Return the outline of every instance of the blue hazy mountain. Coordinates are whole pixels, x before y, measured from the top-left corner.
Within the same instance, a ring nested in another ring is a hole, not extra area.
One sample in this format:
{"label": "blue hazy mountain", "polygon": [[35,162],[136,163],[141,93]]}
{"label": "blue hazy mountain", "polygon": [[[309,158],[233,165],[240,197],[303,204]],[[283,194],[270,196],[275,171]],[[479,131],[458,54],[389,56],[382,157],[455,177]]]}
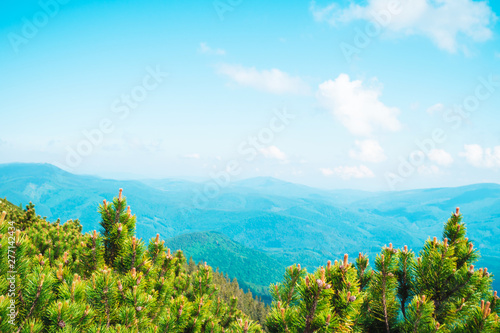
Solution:
{"label": "blue hazy mountain", "polygon": [[206,200],[202,206],[196,204],[208,184],[174,179],[135,181],[119,181],[71,174],[48,164],[0,164],[0,197],[5,197],[15,204],[33,202],[39,214],[53,220],[80,219],[85,231],[98,229],[99,217],[96,209],[103,199],[111,200],[121,187],[138,219],[137,228],[138,236],[148,239],[159,233],[164,239],[197,232],[217,232],[249,249],[262,251],[285,265],[296,263],[312,268],[323,264],[329,259],[339,259],[347,252],[352,256],[362,251],[371,255],[380,252],[380,247],[392,242],[396,248],[407,245],[417,252],[425,239],[434,236],[441,237],[443,225],[455,208],[460,206],[467,224],[469,238],[473,240],[483,256],[481,263],[494,273],[500,270],[500,184],[477,184],[468,186],[392,192],[368,192],[348,190],[323,190],[264,177],[233,182],[221,188],[215,197]]}

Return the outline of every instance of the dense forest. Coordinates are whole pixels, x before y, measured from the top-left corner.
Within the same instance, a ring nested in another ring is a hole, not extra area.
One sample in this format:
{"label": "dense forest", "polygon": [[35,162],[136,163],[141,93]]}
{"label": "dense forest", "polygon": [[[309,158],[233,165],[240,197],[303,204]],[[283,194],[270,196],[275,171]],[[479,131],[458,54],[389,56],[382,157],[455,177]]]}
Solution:
{"label": "dense forest", "polygon": [[491,287],[493,276],[486,268],[475,268],[480,252],[467,237],[465,225],[458,208],[445,223],[442,237],[428,239],[418,254],[406,247],[397,250],[390,244],[381,249],[370,268],[368,256],[362,253],[353,261],[347,255],[310,273],[299,265],[290,266],[284,273],[283,280],[268,287],[274,301],[270,308],[239,287],[238,283],[204,263],[187,260],[181,251],[172,252],[158,234],[147,242],[136,237],[136,219],[120,189],[119,195],[110,202],[105,201],[97,207],[101,215],[100,230],[82,234],[82,226],[78,220],[50,222],[36,214],[34,205],[30,204],[23,208],[12,205],[5,199],[0,204],[0,332],[300,332],[500,332],[500,299]]}

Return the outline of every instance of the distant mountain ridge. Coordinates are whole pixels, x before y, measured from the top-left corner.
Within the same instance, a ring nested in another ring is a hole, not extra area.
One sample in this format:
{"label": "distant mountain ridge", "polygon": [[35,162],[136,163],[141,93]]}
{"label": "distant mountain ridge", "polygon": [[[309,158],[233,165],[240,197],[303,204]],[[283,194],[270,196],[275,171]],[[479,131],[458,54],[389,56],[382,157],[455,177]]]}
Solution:
{"label": "distant mountain ridge", "polygon": [[[494,273],[500,272],[500,184],[478,184],[453,188],[442,188],[393,192],[368,192],[348,190],[323,190],[286,182],[272,178],[255,178],[234,182],[222,189],[219,195],[202,208],[193,205],[193,193],[203,188],[203,183],[171,179],[163,180],[121,181],[72,174],[47,164],[16,164],[0,164],[0,197],[6,197],[15,204],[32,202],[36,204],[38,213],[53,220],[59,217],[63,220],[80,218],[86,232],[99,228],[98,204],[117,195],[118,188],[123,188],[133,212],[138,218],[137,229],[139,237],[148,239],[159,233],[165,238],[200,232],[217,232],[246,248],[262,251],[285,266],[294,263],[313,268],[348,253],[352,256],[362,251],[372,256],[380,251],[380,247],[391,242],[397,247],[407,245],[415,250],[430,236],[442,237],[442,226],[456,206],[461,206],[470,237],[480,248],[483,258],[481,263]],[[185,248],[197,247],[194,243]]]}

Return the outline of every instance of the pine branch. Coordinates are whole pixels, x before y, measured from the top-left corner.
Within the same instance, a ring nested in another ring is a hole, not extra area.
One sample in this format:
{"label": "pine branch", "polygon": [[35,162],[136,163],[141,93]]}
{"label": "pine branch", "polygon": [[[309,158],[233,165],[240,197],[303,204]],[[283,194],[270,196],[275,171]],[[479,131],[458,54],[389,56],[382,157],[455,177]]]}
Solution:
{"label": "pine branch", "polygon": [[[40,297],[44,281],[44,279],[45,275],[43,273],[41,276],[41,281],[38,287],[36,295],[32,305],[29,312],[27,316],[25,317],[24,322],[27,322],[31,316],[35,308],[39,298]],[[17,333],[21,332],[22,329],[24,325],[23,323],[16,332]]]}
{"label": "pine branch", "polygon": [[384,313],[384,317],[386,329],[387,333],[390,333],[389,323],[388,316],[387,308],[386,295],[386,275],[387,273],[385,268],[384,255],[382,255],[382,261],[381,259],[382,265],[382,301]]}
{"label": "pine branch", "polygon": [[[294,293],[296,284],[300,276],[301,267],[300,264],[298,266],[299,274],[297,274],[292,278],[291,285],[292,286],[288,294],[287,301],[287,307],[290,304]],[[291,266],[290,270],[293,272],[293,268]]]}
{"label": "pine branch", "polygon": [[462,283],[458,285],[457,285],[451,290],[435,301],[436,313],[440,313],[442,309],[441,308],[442,305],[455,293],[467,285],[467,284],[470,280],[473,274],[474,273],[468,273],[468,276],[466,280]]}
{"label": "pine branch", "polygon": [[107,320],[107,322],[106,327],[109,328],[111,319],[110,320],[110,315],[109,304],[107,295],[108,291],[108,290],[107,286],[103,291],[105,296],[104,298],[105,302],[105,309]]}
{"label": "pine branch", "polygon": [[383,277],[382,284],[383,284],[382,295],[382,302],[384,310],[384,316],[386,328],[386,331],[389,333],[390,331],[388,319],[387,308],[386,302],[385,283],[385,277]]}
{"label": "pine branch", "polygon": [[94,234],[92,238],[92,242],[93,246],[92,249],[93,261],[94,265],[92,269],[92,271],[98,270],[97,269],[97,264],[96,241],[95,241],[97,236],[96,232],[94,229]]}
{"label": "pine branch", "polygon": [[400,298],[401,310],[404,318],[406,319],[406,305],[409,295],[408,288],[409,290],[408,273],[408,249],[406,245],[405,244],[404,249],[404,251],[400,253],[403,258],[402,267],[402,274],[400,284],[400,290],[399,294]]}
{"label": "pine branch", "polygon": [[320,290],[319,289],[317,293],[315,293],[315,294],[312,306],[306,318],[306,324],[305,328],[304,333],[312,333],[313,331],[310,326],[311,326],[312,321],[314,318],[315,313],[319,297]]}

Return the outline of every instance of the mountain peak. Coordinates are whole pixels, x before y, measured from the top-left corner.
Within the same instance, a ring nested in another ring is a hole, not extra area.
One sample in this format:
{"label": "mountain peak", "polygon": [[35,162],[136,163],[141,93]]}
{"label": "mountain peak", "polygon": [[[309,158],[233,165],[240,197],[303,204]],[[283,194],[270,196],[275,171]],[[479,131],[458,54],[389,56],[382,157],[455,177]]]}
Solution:
{"label": "mountain peak", "polygon": [[11,173],[15,173],[21,175],[38,175],[61,174],[69,174],[69,173],[51,164],[47,163],[28,163],[17,162],[13,163],[0,164],[0,168],[2,175]]}

